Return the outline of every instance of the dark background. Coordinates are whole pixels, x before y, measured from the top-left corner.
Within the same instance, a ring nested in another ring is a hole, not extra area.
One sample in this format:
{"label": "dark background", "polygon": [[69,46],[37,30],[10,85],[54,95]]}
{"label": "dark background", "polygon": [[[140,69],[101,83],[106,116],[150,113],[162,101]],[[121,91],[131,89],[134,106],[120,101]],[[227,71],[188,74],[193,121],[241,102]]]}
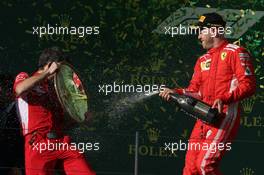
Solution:
{"label": "dark background", "polygon": [[[164,20],[177,10],[184,7],[196,7],[245,10],[240,13],[264,10],[264,1],[214,1],[197,1],[153,0],[149,1],[135,0],[122,1],[118,0],[107,1],[103,0],[53,2],[54,1],[32,1],[28,3],[18,0],[16,1],[0,1],[1,26],[0,59],[0,74],[9,75],[13,78],[21,71],[32,73],[36,70],[38,57],[41,51],[47,47],[58,46],[71,56],[71,61],[85,81],[90,97],[90,109],[93,113],[94,117],[93,123],[83,125],[79,127],[67,130],[73,136],[74,140],[81,142],[100,142],[100,151],[86,151],[87,158],[98,174],[132,174],[134,167],[134,153],[132,149],[135,138],[135,132],[139,131],[140,137],[139,174],[166,175],[181,174],[184,162],[185,151],[177,152],[175,156],[160,152],[165,142],[182,140],[187,141],[195,120],[178,111],[177,107],[162,101],[156,95],[137,103],[132,100],[135,94],[127,93],[122,93],[106,95],[98,92],[98,85],[122,81],[126,84],[165,84],[170,87],[187,86],[192,75],[194,63],[199,56],[205,52],[201,47],[195,35],[179,36],[172,37],[153,32]],[[239,38],[233,38],[229,42],[238,42],[250,51],[254,58],[258,87],[257,92],[255,96],[242,102],[244,111],[241,116],[241,125],[239,133],[232,146],[232,150],[224,157],[221,167],[224,174],[263,175],[262,163],[264,130],[263,105],[263,62],[264,54],[263,43],[264,33],[263,29],[264,18],[261,18]],[[32,34],[32,26],[45,26],[49,23],[51,25],[77,26],[100,26],[100,35],[88,35],[83,38],[67,35],[57,35],[38,37]],[[18,156],[20,151],[14,152],[11,145],[17,145],[20,141],[17,134],[10,138],[6,148]],[[19,129],[12,127],[5,126],[0,129],[3,137],[13,132],[19,133]],[[8,154],[5,150],[0,158],[4,163],[15,158],[11,156],[2,156]]]}

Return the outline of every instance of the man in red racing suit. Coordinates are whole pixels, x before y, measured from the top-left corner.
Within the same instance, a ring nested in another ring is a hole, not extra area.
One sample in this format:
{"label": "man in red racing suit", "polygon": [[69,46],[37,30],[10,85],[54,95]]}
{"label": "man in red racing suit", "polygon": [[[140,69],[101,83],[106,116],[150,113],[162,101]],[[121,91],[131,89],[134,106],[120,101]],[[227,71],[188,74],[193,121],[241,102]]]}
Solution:
{"label": "man in red racing suit", "polygon": [[[218,108],[219,112],[223,114],[219,122],[215,125],[211,125],[204,123],[200,120],[197,120],[190,137],[188,145],[195,144],[215,146],[222,144],[225,146],[234,139],[240,123],[240,112],[238,102],[254,94],[256,87],[256,82],[254,74],[254,70],[250,54],[243,48],[233,44],[229,44],[222,35],[218,34],[218,27],[225,27],[225,23],[220,15],[213,13],[202,15],[199,21],[200,26],[205,25],[207,26],[201,30],[198,39],[201,40],[203,48],[208,49],[207,53],[200,57],[196,63],[193,76],[188,87],[184,89],[166,89],[159,95],[166,100],[170,99],[169,93],[190,94],[195,94],[201,98],[201,100],[211,105],[215,108]],[[188,149],[186,155],[185,162],[185,166],[183,171],[183,175],[220,175],[219,167],[219,163],[226,149],[215,148],[217,149]],[[215,28],[212,27],[212,24],[217,24]]]}
{"label": "man in red racing suit", "polygon": [[[69,136],[65,136],[62,131],[63,111],[57,99],[54,91],[48,83],[58,68],[63,57],[61,52],[53,49],[45,49],[42,53],[39,60],[39,69],[31,76],[24,72],[19,73],[16,77],[14,85],[14,90],[16,97],[18,112],[23,130],[23,134],[25,138],[25,167],[26,175],[48,175],[53,174],[55,165],[59,160],[62,164],[63,168],[67,175],[95,175],[95,173],[90,166],[85,160],[84,156],[80,153],[78,149],[72,149]],[[78,85],[80,83],[75,75],[72,80]]]}

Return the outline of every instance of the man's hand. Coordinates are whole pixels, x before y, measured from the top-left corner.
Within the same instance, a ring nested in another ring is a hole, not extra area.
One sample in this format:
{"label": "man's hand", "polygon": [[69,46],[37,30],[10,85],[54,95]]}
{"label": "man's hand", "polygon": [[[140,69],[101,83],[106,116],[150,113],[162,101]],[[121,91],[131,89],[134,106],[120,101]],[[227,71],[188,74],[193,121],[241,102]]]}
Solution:
{"label": "man's hand", "polygon": [[170,94],[170,93],[174,93],[174,91],[173,90],[168,88],[164,88],[163,91],[162,90],[159,94],[160,97],[167,101],[169,101],[171,97]]}
{"label": "man's hand", "polygon": [[222,113],[223,108],[223,104],[222,100],[218,99],[216,99],[213,104],[212,107],[213,108],[217,108],[219,113]]}
{"label": "man's hand", "polygon": [[56,69],[57,71],[60,65],[60,63],[54,62],[53,62],[51,63],[43,69],[45,69],[45,70],[48,74],[49,75],[53,75],[56,71]]}

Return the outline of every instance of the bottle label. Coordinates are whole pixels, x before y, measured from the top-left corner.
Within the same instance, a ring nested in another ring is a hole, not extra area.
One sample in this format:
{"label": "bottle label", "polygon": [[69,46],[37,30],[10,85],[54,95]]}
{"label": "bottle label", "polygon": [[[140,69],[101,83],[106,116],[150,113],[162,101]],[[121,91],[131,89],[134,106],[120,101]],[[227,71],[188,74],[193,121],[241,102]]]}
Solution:
{"label": "bottle label", "polygon": [[208,113],[210,109],[210,106],[207,105],[198,101],[194,107],[194,111],[204,116],[206,116]]}

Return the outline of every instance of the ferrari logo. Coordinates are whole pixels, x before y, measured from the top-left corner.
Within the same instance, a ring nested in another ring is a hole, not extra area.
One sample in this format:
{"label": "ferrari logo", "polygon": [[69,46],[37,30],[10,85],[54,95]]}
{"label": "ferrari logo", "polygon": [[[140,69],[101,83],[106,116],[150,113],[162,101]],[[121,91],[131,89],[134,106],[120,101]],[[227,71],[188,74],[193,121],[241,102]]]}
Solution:
{"label": "ferrari logo", "polygon": [[227,53],[226,52],[222,52],[221,55],[221,60],[224,61],[227,55]]}

